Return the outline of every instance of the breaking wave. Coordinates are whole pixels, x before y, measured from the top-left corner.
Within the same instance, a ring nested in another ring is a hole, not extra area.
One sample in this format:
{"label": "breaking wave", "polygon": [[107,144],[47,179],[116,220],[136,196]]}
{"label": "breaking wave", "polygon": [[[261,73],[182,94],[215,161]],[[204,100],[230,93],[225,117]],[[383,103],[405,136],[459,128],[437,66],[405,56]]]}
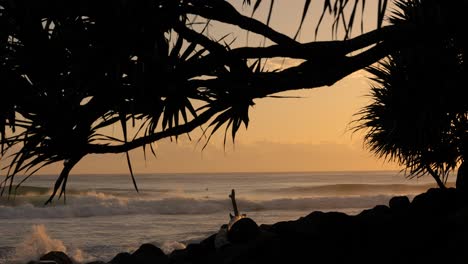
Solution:
{"label": "breaking wave", "polygon": [[267,193],[272,195],[277,194],[286,194],[293,193],[299,196],[302,195],[325,196],[330,195],[334,196],[349,195],[374,195],[385,194],[392,195],[415,194],[423,192],[430,188],[437,187],[435,184],[334,184],[332,185],[308,186],[297,186],[281,188],[273,188],[257,189],[256,192],[261,193]]}
{"label": "breaking wave", "polygon": [[[167,214],[171,215],[178,214],[213,214],[225,211],[231,207],[229,199],[192,198],[184,197],[155,198],[150,196],[134,197],[129,197],[94,191],[72,195],[68,195],[66,204],[57,200],[53,205],[44,206],[45,197],[17,196],[13,202],[4,201],[0,200],[0,219],[37,218],[66,218],[123,215]],[[337,210],[351,208],[365,208],[372,207],[378,204],[387,204],[392,195],[371,195],[331,196],[323,196],[299,198],[277,198],[269,200],[237,199],[240,208],[246,212],[276,210]],[[299,192],[296,188],[293,192]]]}

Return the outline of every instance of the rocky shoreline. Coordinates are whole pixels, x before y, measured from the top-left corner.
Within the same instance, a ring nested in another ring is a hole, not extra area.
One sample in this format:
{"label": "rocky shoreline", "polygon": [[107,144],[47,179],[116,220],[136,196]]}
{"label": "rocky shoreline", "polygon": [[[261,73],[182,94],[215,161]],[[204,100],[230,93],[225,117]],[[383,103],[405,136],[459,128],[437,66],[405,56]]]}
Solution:
{"label": "rocky shoreline", "polygon": [[[196,244],[189,244],[185,249],[173,251],[170,255],[165,255],[162,250],[152,244],[143,244],[133,253],[124,252],[117,254],[110,262],[96,261],[85,264],[132,264],[233,263],[328,263],[468,263],[468,199],[453,187],[446,189],[431,189],[417,196],[411,201],[405,196],[392,197],[388,205],[379,205],[353,216],[338,212],[323,212],[317,211],[293,221],[278,222],[272,225],[257,225],[251,218],[245,218],[238,221],[226,232],[219,232]],[[28,264],[46,263],[67,264],[75,264],[64,252],[49,252],[37,260],[32,260]]]}

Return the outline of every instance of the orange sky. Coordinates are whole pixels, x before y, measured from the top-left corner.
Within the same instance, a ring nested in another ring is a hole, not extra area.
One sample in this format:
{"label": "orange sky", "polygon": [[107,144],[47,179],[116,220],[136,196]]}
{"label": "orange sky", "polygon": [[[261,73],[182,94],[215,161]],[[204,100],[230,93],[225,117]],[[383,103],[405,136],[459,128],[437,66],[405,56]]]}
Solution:
{"label": "orange sky", "polygon": [[[143,160],[142,149],[131,152],[135,173],[181,172],[223,172],[246,171],[331,171],[354,170],[392,170],[400,167],[375,158],[363,148],[362,134],[353,134],[349,128],[354,114],[370,100],[366,96],[369,90],[369,81],[363,76],[363,72],[357,72],[330,87],[289,92],[281,95],[300,96],[300,99],[275,99],[271,98],[256,100],[255,105],[250,112],[250,124],[248,130],[241,128],[234,146],[230,140],[224,151],[222,134],[213,138],[206,149],[202,152],[203,143],[197,144],[199,131],[192,134],[193,141],[189,141],[184,135],[176,144],[167,140],[158,142],[157,159],[148,154],[147,160]],[[272,19],[272,27],[293,36],[298,26],[304,1],[300,0],[288,1],[276,1]],[[125,154],[87,157],[74,169],[72,173],[127,173]],[[300,37],[301,42],[312,41],[314,37],[313,32],[315,28],[311,26],[318,17],[319,8],[315,8],[306,21],[306,26]],[[210,28],[211,35],[221,35],[233,30],[235,34],[229,37],[238,37],[237,45],[246,45],[245,33],[233,27]],[[375,10],[370,6],[365,31],[370,29],[375,22]],[[325,23],[317,39],[330,39],[330,32]],[[249,38],[249,45],[256,45],[262,41],[251,34]],[[258,12],[258,19],[265,21],[267,2],[265,7]],[[43,169],[42,173],[57,172],[57,166]],[[281,60],[272,60],[269,65],[279,64]],[[377,1],[368,1],[370,5]]]}

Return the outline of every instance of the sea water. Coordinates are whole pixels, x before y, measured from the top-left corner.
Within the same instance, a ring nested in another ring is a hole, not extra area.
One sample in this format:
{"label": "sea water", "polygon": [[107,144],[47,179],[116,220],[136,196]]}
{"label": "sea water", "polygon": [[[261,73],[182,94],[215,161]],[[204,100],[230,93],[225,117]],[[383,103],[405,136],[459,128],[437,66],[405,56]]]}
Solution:
{"label": "sea water", "polygon": [[231,201],[228,196],[234,188],[239,210],[255,220],[259,224],[272,224],[279,221],[294,220],[313,211],[336,211],[355,214],[379,204],[387,204],[391,197],[397,195],[407,195],[411,198],[415,195],[435,186],[430,176],[408,181],[401,172],[297,172],[293,173],[250,173],[168,174],[136,175],[139,192],[135,191],[130,175],[70,175],[65,201],[56,199],[51,205],[45,205],[56,177],[51,175],[34,175],[13,195],[0,197],[0,263],[24,263],[52,250],[64,251],[78,262],[97,260],[108,261],[119,252],[132,252],[144,243],[153,243],[168,253],[175,249],[184,248],[187,244],[197,242],[218,231],[221,225],[227,223],[232,209]]}

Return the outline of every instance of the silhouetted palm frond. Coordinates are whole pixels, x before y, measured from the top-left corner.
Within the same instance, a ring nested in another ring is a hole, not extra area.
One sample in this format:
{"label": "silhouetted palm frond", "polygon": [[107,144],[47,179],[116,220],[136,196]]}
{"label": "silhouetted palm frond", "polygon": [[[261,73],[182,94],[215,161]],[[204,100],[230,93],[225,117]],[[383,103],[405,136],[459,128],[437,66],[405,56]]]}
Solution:
{"label": "silhouetted palm frond", "polygon": [[415,0],[411,1],[397,1],[396,6],[400,9],[395,11],[389,20],[396,24],[407,23],[423,27],[422,32],[433,30],[431,35],[411,48],[406,48],[394,53],[386,60],[368,70],[376,84],[371,90],[372,103],[359,112],[357,130],[366,130],[365,141],[370,150],[378,156],[397,162],[407,168],[410,177],[419,177],[426,173],[431,174],[442,187],[447,178],[449,172],[455,169],[463,155],[459,150],[466,145],[467,125],[460,117],[468,114],[468,105],[465,99],[467,81],[465,77],[466,68],[460,58],[465,56],[453,32],[441,31],[450,21],[450,13],[434,13],[434,10],[443,10],[447,4],[425,1]]}
{"label": "silhouetted palm frond", "polygon": [[[376,30],[353,40],[312,43],[301,43],[285,34],[277,31],[268,25],[277,1],[243,0],[244,4],[254,5],[248,15],[243,15],[226,0],[188,0],[178,1],[156,0],[134,1],[90,0],[50,1],[8,1],[0,0],[0,82],[3,86],[0,101],[0,140],[2,159],[11,156],[4,180],[0,186],[4,190],[7,185],[12,186],[16,175],[34,172],[52,163],[63,162],[63,171],[58,177],[49,203],[55,194],[64,195],[69,172],[87,154],[126,153],[132,180],[134,175],[128,151],[149,145],[154,154],[152,144],[163,138],[170,138],[190,132],[206,123],[215,133],[224,124],[234,139],[242,123],[247,127],[249,120],[248,111],[254,100],[287,90],[318,87],[335,82],[345,76],[382,58],[391,50],[396,29]],[[299,31],[315,2],[322,8],[322,16],[332,16],[334,33],[343,28],[347,39],[353,25],[364,14],[365,0],[327,0],[320,2],[305,0],[300,22]],[[207,29],[211,22],[233,25],[270,40],[273,44],[268,47],[235,47],[228,39],[230,31],[220,37],[211,36]],[[274,57],[292,58],[306,61],[300,65],[273,72],[266,71],[265,61]],[[267,21],[258,21],[250,15],[258,10],[262,3],[269,3]],[[107,135],[104,128],[120,124],[122,136]],[[387,4],[387,0],[380,0],[377,12],[380,20]],[[355,57],[347,54],[369,48]],[[205,26],[199,26],[194,19],[199,18]],[[194,107],[195,101],[203,107]]]}
{"label": "silhouetted palm frond", "polygon": [[224,141],[224,147],[226,146],[228,131],[231,127],[231,136],[234,143],[237,132],[243,122],[246,129],[249,123],[249,118],[248,113],[249,107],[253,105],[253,101],[248,102],[239,102],[232,105],[222,112],[210,123],[209,127],[212,127],[210,134],[203,148],[205,148],[209,142],[213,134],[220,128],[225,124]]}
{"label": "silhouetted palm frond", "polygon": [[[324,17],[328,15],[332,17],[334,21],[332,27],[332,31],[335,36],[338,36],[338,31],[341,27],[345,32],[344,37],[348,39],[355,23],[360,22],[361,28],[361,33],[363,30],[363,17],[366,7],[366,0],[323,0],[318,4],[322,4],[321,9],[321,14],[317,24],[315,27],[315,32],[316,36]],[[311,4],[317,3],[319,1],[304,0],[304,5],[298,29],[293,39],[296,39],[302,28],[306,17],[311,6]],[[388,0],[378,0],[377,20],[377,24],[380,29],[384,20],[385,13],[388,5]],[[268,1],[259,0],[255,0],[252,10],[252,15],[257,11],[261,4]],[[274,5],[274,0],[269,0],[270,5],[268,13],[267,26],[269,23]],[[243,5],[251,5],[253,1],[247,0],[243,0]],[[358,17],[361,17],[360,21],[358,21]]]}

